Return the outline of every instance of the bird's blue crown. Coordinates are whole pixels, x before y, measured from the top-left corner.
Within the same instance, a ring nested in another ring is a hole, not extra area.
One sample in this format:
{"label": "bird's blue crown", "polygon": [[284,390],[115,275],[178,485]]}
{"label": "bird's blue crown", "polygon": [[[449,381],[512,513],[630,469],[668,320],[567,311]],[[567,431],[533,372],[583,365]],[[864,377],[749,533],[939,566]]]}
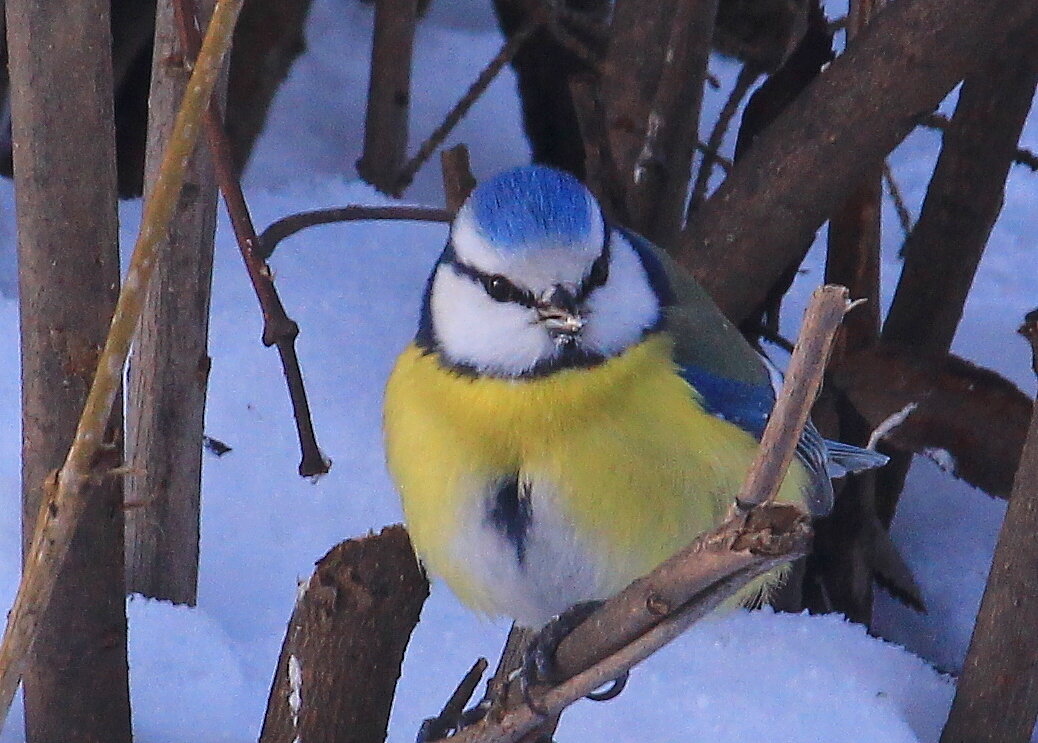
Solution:
{"label": "bird's blue crown", "polygon": [[471,193],[470,203],[476,227],[482,235],[500,249],[519,252],[538,243],[574,243],[586,238],[592,230],[593,211],[589,206],[592,198],[586,188],[571,175],[548,167],[532,165],[512,169],[483,182]]}

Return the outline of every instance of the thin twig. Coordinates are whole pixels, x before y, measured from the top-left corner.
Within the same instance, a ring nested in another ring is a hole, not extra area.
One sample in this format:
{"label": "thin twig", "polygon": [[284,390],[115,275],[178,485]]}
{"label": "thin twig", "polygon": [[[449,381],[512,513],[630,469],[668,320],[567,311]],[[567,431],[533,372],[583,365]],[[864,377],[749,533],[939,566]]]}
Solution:
{"label": "thin twig", "polygon": [[913,222],[911,214],[906,204],[901,190],[895,178],[889,163],[889,161],[884,161],[883,170],[883,177],[897,214],[906,240],[911,233]]}
{"label": "thin twig", "polygon": [[[807,552],[811,532],[806,520],[797,520],[789,532],[778,537],[774,546],[784,554],[753,554],[750,550],[733,548],[740,536],[751,534],[761,545],[771,537],[768,527],[744,532],[731,521],[697,538],[689,546],[606,603],[561,643],[556,657],[559,669],[563,674],[578,670],[567,681],[533,696],[538,712],[524,702],[495,715],[494,709],[478,723],[462,730],[450,739],[454,743],[512,743],[573,702],[621,675],[683,632],[689,626],[731,596],[752,579]],[[770,512],[791,510],[789,506],[772,506]]]}
{"label": "thin twig", "polygon": [[714,166],[718,161],[717,157],[707,157],[706,153],[718,153],[731,121],[749,90],[760,76],[762,71],[747,62],[742,68],[724,106],[720,112],[705,146],[699,146],[704,155],[700,165],[685,216],[686,222],[704,198]]}
{"label": "thin twig", "polygon": [[414,156],[403,165],[397,178],[395,193],[400,194],[411,184],[415,175],[483,93],[504,66],[510,62],[521,47],[545,21],[544,13],[532,13],[522,27],[501,48],[495,56],[478,75],[476,79],[459,101],[446,115],[441,123],[420,146]]}
{"label": "thin twig", "polygon": [[708,161],[721,169],[727,174],[733,168],[733,161],[715,149],[713,149],[706,143],[699,141],[696,146],[698,151],[703,155],[704,162]]}
{"label": "thin twig", "polygon": [[99,458],[103,453],[103,437],[115,398],[122,381],[122,373],[156,261],[156,251],[166,232],[183,184],[185,172],[200,129],[199,122],[216,83],[243,0],[218,0],[174,126],[152,194],[145,207],[141,228],[111,323],[111,327],[66,462],[46,486],[31,546],[26,555],[22,577],[0,646],[0,727],[6,716],[38,629],[38,620],[49,604],[55,582],[86,504],[82,491],[94,473]]}
{"label": "thin twig", "polygon": [[[946,116],[937,112],[928,114],[921,119],[920,124],[924,127],[943,132],[947,132],[951,125],[951,120]],[[1038,155],[1029,149],[1025,148],[1017,148],[1013,160],[1014,164],[1022,165],[1034,172],[1038,172]]]}
{"label": "thin twig", "polygon": [[255,244],[254,254],[257,260],[264,261],[269,259],[280,242],[306,228],[319,225],[340,222],[366,220],[406,220],[448,223],[454,218],[449,210],[431,207],[391,206],[374,207],[370,206],[349,205],[344,207],[322,209],[296,213],[275,221],[262,232]]}
{"label": "thin twig", "polygon": [[555,657],[559,671],[570,679],[543,692],[532,691],[537,712],[525,703],[493,713],[453,737],[454,743],[512,743],[572,702],[617,677],[673,639],[694,622],[757,577],[807,552],[811,532],[808,517],[795,506],[769,504],[770,495],[778,489],[806,421],[805,400],[813,400],[821,379],[835,326],[848,308],[846,288],[824,286],[812,298],[788,375],[739,499],[743,502],[757,505],[708,532],[604,604],[560,643]]}
{"label": "thin twig", "polygon": [[[295,347],[295,340],[299,332],[298,326],[287,314],[273,283],[272,274],[264,259],[257,254],[258,243],[254,225],[235,170],[232,147],[222,123],[223,117],[216,98],[210,100],[205,115],[205,127],[217,181],[253,288],[261,307],[264,323],[262,338],[264,344],[277,346],[291,401],[301,452],[301,459],[298,469],[300,476],[313,477],[326,473],[332,464],[321,452],[313,428],[307,396]],[[194,0],[175,0],[174,5],[182,45],[190,59],[199,47],[199,34],[195,19]]]}

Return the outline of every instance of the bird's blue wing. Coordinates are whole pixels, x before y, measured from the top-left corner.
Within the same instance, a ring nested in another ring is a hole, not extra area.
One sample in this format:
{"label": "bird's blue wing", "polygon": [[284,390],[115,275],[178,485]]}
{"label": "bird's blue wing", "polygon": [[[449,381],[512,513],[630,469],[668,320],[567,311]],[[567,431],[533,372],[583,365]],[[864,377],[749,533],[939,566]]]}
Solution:
{"label": "bird's blue wing", "polygon": [[[759,441],[775,403],[775,391],[771,384],[755,384],[725,378],[693,365],[680,366],[681,377],[692,386],[700,396],[704,409],[711,414],[743,429]],[[828,455],[826,442],[810,420],[796,448],[797,456],[809,472],[812,486],[804,496],[811,515],[820,516],[828,514],[833,505],[833,490],[827,469]]]}
{"label": "bird's blue wing", "polygon": [[706,411],[741,428],[760,440],[769,416],[775,402],[774,392],[770,385],[760,385],[724,378],[697,366],[687,365],[680,368],[680,374],[701,396],[703,405]]}

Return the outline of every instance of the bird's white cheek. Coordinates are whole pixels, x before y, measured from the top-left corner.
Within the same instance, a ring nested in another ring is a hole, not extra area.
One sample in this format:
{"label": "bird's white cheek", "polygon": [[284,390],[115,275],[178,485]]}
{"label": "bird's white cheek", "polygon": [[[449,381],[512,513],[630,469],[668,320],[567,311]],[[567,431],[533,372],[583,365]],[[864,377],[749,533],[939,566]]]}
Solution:
{"label": "bird's white cheek", "polygon": [[434,332],[441,351],[450,361],[474,367],[480,370],[511,374],[521,373],[552,353],[554,344],[542,326],[536,322],[532,310],[512,303],[495,302],[482,288],[466,277],[458,276],[450,267],[440,266],[434,280],[430,306]]}
{"label": "bird's white cheek", "polygon": [[582,334],[586,346],[607,356],[618,354],[641,339],[643,332],[655,323],[660,312],[658,299],[653,291],[641,262],[630,246],[622,238],[615,241],[609,278],[605,285],[593,292],[587,303],[588,314],[587,323]]}

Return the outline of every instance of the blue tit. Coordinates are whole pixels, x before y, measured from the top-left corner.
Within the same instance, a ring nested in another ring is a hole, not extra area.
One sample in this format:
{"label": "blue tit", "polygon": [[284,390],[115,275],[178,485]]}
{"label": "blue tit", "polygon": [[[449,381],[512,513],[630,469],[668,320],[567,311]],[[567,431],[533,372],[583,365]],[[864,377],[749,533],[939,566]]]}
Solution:
{"label": "blue tit", "polygon": [[[388,467],[400,493],[407,524],[417,554],[432,573],[441,576],[464,603],[485,614],[505,616],[534,629],[577,603],[608,598],[725,518],[753,458],[776,395],[768,367],[695,282],[646,239],[609,222],[592,194],[572,176],[540,165],[511,170],[478,185],[456,216],[448,241],[427,282],[417,335],[397,360],[385,391],[384,427]],[[881,464],[882,455],[826,441],[809,425],[777,498],[802,505],[813,515],[825,515],[833,503],[831,475]]]}

